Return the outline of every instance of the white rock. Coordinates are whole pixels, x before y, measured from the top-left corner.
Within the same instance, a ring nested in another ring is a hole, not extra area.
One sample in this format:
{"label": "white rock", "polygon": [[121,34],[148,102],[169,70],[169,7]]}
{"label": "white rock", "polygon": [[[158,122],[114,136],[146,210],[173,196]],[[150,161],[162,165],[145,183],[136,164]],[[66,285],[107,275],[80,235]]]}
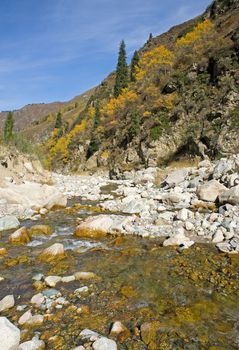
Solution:
{"label": "white rock", "polygon": [[55,287],[57,283],[58,283],[63,279],[59,276],[48,276],[45,278],[45,282],[47,286],[51,287]]}
{"label": "white rock", "polygon": [[19,325],[24,325],[32,316],[32,314],[30,310],[27,311],[20,317],[18,321]]}
{"label": "white rock", "polygon": [[79,292],[79,294],[83,293],[87,293],[89,290],[90,289],[86,286],[82,286],[84,287],[81,287],[75,290],[74,293],[78,294]]}
{"label": "white rock", "polygon": [[224,238],[223,232],[219,229],[214,233],[212,242],[214,243],[218,243],[223,242]]}
{"label": "white rock", "polygon": [[38,306],[39,306],[44,302],[45,298],[43,294],[41,293],[39,293],[37,294],[32,297],[30,302],[35,305]]}
{"label": "white rock", "polygon": [[177,215],[177,219],[182,221],[186,221],[189,217],[190,213],[189,215],[189,210],[188,210],[184,208],[180,210]]}
{"label": "white rock", "polygon": [[186,178],[189,172],[189,169],[178,169],[169,174],[165,180],[166,183],[171,187],[173,187],[177,185],[178,184],[182,183]]}
{"label": "white rock", "polygon": [[215,202],[219,195],[223,193],[227,188],[216,180],[212,180],[208,182],[207,182],[202,185],[198,187],[197,192],[198,197],[202,200],[211,202]]}
{"label": "white rock", "polygon": [[64,283],[68,283],[74,281],[75,281],[75,276],[73,275],[71,276],[66,276],[61,278],[61,281]]}
{"label": "white rock", "polygon": [[[6,216],[1,218],[0,219],[0,231],[3,231],[18,228],[20,226],[20,222],[18,220],[15,216]],[[0,196],[1,198],[1,194]]]}
{"label": "white rock", "polygon": [[107,338],[103,337],[101,338],[96,340],[92,345],[94,350],[117,350],[117,346],[116,342]]}
{"label": "white rock", "polygon": [[15,304],[14,296],[12,295],[7,295],[7,296],[3,298],[0,302],[0,312],[4,311],[13,307]]}
{"label": "white rock", "polygon": [[39,314],[40,315],[36,314],[38,315],[35,315],[29,318],[24,324],[24,325],[32,327],[33,326],[39,326],[43,324],[44,320],[44,316]]}
{"label": "white rock", "polygon": [[33,338],[32,340],[25,342],[21,344],[20,345],[18,350],[44,350],[45,348],[45,343],[41,340],[40,340]]}
{"label": "white rock", "polygon": [[185,224],[185,228],[187,231],[191,231],[195,230],[195,228],[194,224],[189,221],[186,221]]}
{"label": "white rock", "polygon": [[14,325],[5,317],[0,317],[0,346],[1,350],[18,350],[20,339],[20,330]]}

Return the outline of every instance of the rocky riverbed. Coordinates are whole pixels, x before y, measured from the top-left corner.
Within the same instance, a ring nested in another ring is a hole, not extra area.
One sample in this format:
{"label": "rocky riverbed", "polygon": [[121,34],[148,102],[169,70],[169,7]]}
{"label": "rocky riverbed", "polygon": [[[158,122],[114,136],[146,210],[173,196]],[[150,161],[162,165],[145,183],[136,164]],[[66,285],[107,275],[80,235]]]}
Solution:
{"label": "rocky riverbed", "polygon": [[[196,167],[177,169],[168,169],[162,174],[158,169],[152,168],[124,174],[124,178],[111,180],[106,175],[92,176],[65,176],[51,173],[52,186],[42,187],[52,192],[50,197],[45,189],[34,197],[28,190],[31,201],[25,203],[20,215],[2,215],[0,222],[1,232],[0,255],[0,335],[2,350],[55,349],[63,350],[158,349],[238,349],[239,343],[238,318],[239,271],[239,194],[239,156],[235,156],[215,162],[203,161]],[[13,182],[9,189],[13,192],[20,185]],[[47,202],[52,204],[54,198],[55,204],[47,207]]]}

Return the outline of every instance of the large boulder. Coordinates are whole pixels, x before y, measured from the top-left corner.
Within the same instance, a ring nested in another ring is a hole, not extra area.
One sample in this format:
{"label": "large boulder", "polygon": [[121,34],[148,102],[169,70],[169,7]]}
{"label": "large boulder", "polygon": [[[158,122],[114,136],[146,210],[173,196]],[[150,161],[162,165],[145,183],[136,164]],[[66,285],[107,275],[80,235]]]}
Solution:
{"label": "large boulder", "polygon": [[6,188],[0,188],[0,197],[6,200],[8,204],[18,204],[27,209],[39,210],[43,208],[51,209],[55,207],[65,207],[67,203],[67,198],[55,187],[44,184],[44,185],[38,183],[26,182],[23,184],[18,185],[10,183]]}
{"label": "large boulder", "polygon": [[124,232],[124,226],[131,222],[135,219],[131,216],[109,215],[100,215],[96,216],[87,218],[84,222],[77,226],[75,233],[75,236],[79,237],[92,238],[96,238],[105,237],[108,233]]}
{"label": "large boulder", "polygon": [[239,205],[239,185],[234,187],[233,187],[228,190],[226,190],[219,195],[219,202],[223,204],[224,203],[228,203],[234,205]]}
{"label": "large boulder", "polygon": [[[0,219],[0,231],[3,231],[18,228],[20,226],[20,222],[18,220],[15,216],[6,216],[1,218]],[[0,196],[1,198],[1,194]]]}
{"label": "large boulder", "polygon": [[213,202],[215,202],[221,193],[228,189],[227,188],[216,180],[212,180],[205,183],[197,188],[197,194],[199,198],[200,199],[204,201]]}
{"label": "large boulder", "polygon": [[20,341],[20,330],[14,325],[5,317],[0,317],[0,346],[1,350],[18,350],[19,345]]}

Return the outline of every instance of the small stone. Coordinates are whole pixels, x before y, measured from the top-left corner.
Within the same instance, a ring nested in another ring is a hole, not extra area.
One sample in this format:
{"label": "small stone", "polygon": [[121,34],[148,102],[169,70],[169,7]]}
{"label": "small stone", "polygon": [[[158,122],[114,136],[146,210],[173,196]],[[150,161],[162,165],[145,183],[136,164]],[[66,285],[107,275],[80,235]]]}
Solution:
{"label": "small stone", "polygon": [[81,287],[75,290],[74,293],[77,294],[81,294],[88,293],[89,292],[89,288],[86,286],[82,286],[84,287]]}
{"label": "small stone", "polygon": [[39,273],[35,275],[32,277],[32,280],[36,281],[40,281],[43,280],[44,276],[43,274]]}
{"label": "small stone", "polygon": [[30,327],[34,327],[42,325],[44,321],[44,319],[43,315],[34,315],[25,322],[24,325]]}
{"label": "small stone", "polygon": [[32,297],[30,302],[35,305],[38,306],[40,306],[45,300],[44,295],[41,293],[39,293],[37,294]]}
{"label": "small stone", "polygon": [[194,223],[193,225],[190,221],[186,221],[185,224],[185,229],[188,231],[194,231],[195,229]]}
{"label": "small stone", "polygon": [[70,276],[66,276],[61,278],[61,281],[64,283],[68,283],[74,281],[76,280],[74,279],[76,279],[74,275]]}
{"label": "small stone", "polygon": [[32,314],[30,310],[27,311],[20,317],[18,321],[19,325],[24,325],[32,316]]}
{"label": "small stone", "polygon": [[85,280],[98,279],[98,277],[95,273],[91,272],[76,272],[74,275],[76,280]]}
{"label": "small stone", "polygon": [[21,344],[20,345],[18,349],[19,350],[43,350],[45,349],[45,345],[44,341],[37,339],[33,338],[32,340],[25,342]]}
{"label": "small stone", "polygon": [[28,229],[27,231],[26,227],[22,227],[20,228],[9,236],[9,242],[15,244],[26,244],[30,242],[30,238],[28,234]]}
{"label": "small stone", "polygon": [[45,278],[45,282],[47,286],[51,287],[55,287],[57,283],[58,283],[63,279],[59,276],[49,276]]}
{"label": "small stone", "polygon": [[218,243],[223,242],[224,238],[224,236],[223,232],[219,229],[214,233],[212,241],[214,243]]}
{"label": "small stone", "polygon": [[94,350],[117,350],[117,346],[116,342],[110,339],[103,337],[98,339],[97,339],[93,344],[92,346]]}
{"label": "small stone", "polygon": [[2,247],[0,249],[0,256],[4,256],[8,254],[7,251],[7,249]]}
{"label": "small stone", "polygon": [[14,296],[12,295],[8,295],[4,297],[0,302],[0,312],[7,310],[13,307],[15,304]]}

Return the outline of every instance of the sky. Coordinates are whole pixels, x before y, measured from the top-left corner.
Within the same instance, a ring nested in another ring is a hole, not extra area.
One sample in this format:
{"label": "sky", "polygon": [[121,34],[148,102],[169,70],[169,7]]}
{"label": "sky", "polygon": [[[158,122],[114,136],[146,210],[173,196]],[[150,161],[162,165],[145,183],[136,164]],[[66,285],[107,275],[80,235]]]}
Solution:
{"label": "sky", "polygon": [[154,36],[166,31],[173,26],[202,13],[211,2],[211,0],[89,0],[0,0],[0,11],[1,15],[0,28],[0,110],[14,110],[31,103],[46,103],[56,101],[66,101],[98,84],[116,67],[119,44],[123,38],[126,44],[128,61],[130,61],[133,52],[144,44],[151,32]]}

